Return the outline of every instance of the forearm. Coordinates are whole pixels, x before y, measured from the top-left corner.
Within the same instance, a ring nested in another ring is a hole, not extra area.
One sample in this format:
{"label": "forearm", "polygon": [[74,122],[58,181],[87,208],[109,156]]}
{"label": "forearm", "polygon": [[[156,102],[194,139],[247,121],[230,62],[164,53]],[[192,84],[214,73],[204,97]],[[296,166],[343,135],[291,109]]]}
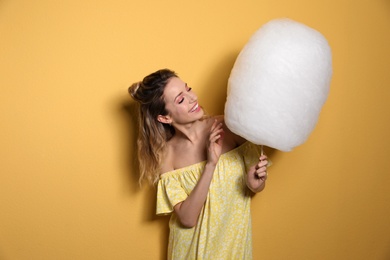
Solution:
{"label": "forearm", "polygon": [[205,167],[204,171],[201,176],[198,182],[186,200],[178,204],[174,208],[175,212],[180,220],[181,224],[187,227],[191,227],[195,226],[208,194],[210,185],[216,165],[208,163]]}

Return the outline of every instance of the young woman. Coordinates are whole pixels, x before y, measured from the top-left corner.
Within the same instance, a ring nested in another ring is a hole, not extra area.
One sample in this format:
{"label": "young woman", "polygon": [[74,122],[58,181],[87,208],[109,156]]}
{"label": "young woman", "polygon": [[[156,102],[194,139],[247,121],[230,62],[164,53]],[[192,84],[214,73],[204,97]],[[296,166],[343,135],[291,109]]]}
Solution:
{"label": "young woman", "polygon": [[232,133],[224,123],[223,116],[206,117],[196,95],[189,86],[172,71],[167,69],[162,69],[147,76],[140,82],[133,84],[129,89],[130,94],[140,105],[140,119],[138,143],[138,153],[141,173],[140,180],[147,178],[151,183],[157,184],[157,215],[171,214],[168,254],[168,259],[252,259],[252,253],[250,205],[251,196],[264,189],[267,176],[267,157],[259,153],[259,147]]}

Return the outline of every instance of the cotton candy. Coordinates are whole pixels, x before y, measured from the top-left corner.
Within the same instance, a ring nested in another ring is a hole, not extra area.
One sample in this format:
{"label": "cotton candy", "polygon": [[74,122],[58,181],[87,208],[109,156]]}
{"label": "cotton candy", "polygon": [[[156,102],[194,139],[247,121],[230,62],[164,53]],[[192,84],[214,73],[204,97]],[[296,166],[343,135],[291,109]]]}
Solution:
{"label": "cotton candy", "polygon": [[276,19],[267,23],[255,32],[241,51],[237,58],[230,74],[228,82],[227,99],[225,105],[225,122],[228,128],[233,132],[256,144],[268,146],[283,151],[290,151],[295,147],[304,143],[316,125],[321,109],[327,98],[332,74],[332,68],[331,49],[323,35],[317,31],[301,23],[288,19]]}

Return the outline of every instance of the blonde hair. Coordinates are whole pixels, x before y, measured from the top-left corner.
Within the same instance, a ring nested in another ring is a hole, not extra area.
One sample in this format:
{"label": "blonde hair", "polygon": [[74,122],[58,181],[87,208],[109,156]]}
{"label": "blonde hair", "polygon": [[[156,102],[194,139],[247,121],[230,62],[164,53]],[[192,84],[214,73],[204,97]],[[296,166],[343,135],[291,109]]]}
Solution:
{"label": "blonde hair", "polygon": [[142,81],[132,84],[129,88],[130,95],[138,102],[139,128],[139,135],[137,141],[139,166],[140,170],[140,175],[139,182],[141,183],[144,178],[152,184],[157,184],[161,170],[160,166],[163,158],[165,145],[168,140],[171,139],[174,134],[174,128],[168,124],[164,124],[156,120],[158,115],[167,115],[168,113],[165,107],[165,103],[163,97],[164,90],[169,80],[173,77],[177,77],[177,75],[174,71],[167,69],[161,69],[145,77]]}

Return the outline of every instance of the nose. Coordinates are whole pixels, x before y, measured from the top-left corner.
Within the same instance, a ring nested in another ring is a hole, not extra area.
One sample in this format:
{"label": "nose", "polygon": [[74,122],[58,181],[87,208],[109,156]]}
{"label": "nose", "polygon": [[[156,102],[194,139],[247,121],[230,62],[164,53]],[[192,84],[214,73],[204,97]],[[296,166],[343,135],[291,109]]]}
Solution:
{"label": "nose", "polygon": [[190,101],[190,103],[192,103],[197,100],[197,95],[192,91],[190,92],[188,92],[188,97]]}

